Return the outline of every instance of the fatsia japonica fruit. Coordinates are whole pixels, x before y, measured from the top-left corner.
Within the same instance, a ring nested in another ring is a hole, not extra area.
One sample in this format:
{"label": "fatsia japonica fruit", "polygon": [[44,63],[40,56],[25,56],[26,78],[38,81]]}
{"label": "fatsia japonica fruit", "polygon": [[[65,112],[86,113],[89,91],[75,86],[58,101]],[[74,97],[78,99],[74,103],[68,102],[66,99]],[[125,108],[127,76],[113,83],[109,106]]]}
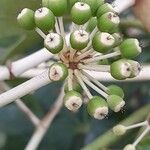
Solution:
{"label": "fatsia japonica fruit", "polygon": [[113,49],[114,42],[115,44],[115,40],[114,38],[111,34],[104,32],[97,32],[94,37],[92,41],[92,45],[94,50],[101,53],[105,53],[108,52],[112,47]]}
{"label": "fatsia japonica fruit", "polygon": [[103,4],[104,4],[104,0],[84,0],[85,4],[86,3],[91,7],[92,15],[95,16],[98,8],[99,7]]}
{"label": "fatsia japonica fruit", "polygon": [[60,52],[63,48],[64,44],[63,37],[60,35],[56,33],[49,33],[46,37],[44,41],[44,45],[46,49],[50,51],[51,53],[56,54]]}
{"label": "fatsia japonica fruit", "polygon": [[69,91],[65,94],[64,99],[64,104],[70,111],[74,111],[75,112],[76,111],[81,107],[82,103],[82,98],[81,94],[75,91],[71,90],[72,91]]}
{"label": "fatsia japonica fruit", "polygon": [[42,0],[42,4],[43,6],[48,8],[52,11],[55,16],[60,17],[58,16],[63,16],[64,15],[66,11],[68,6],[67,5],[67,0]]}
{"label": "fatsia japonica fruit", "polygon": [[108,3],[106,3],[102,5],[98,8],[97,13],[98,14],[96,14],[98,18],[100,17],[104,14],[108,12],[111,12],[115,13],[115,11],[112,5]]}
{"label": "fatsia japonica fruit", "polygon": [[34,15],[34,11],[30,9],[26,8],[24,8],[18,16],[17,18],[19,25],[25,29],[29,30],[33,30],[35,27]]}
{"label": "fatsia japonica fruit", "polygon": [[77,30],[73,32],[70,36],[70,43],[73,49],[80,50],[81,50],[87,47],[88,44],[90,39],[89,40],[89,35],[86,31],[82,30]]}
{"label": "fatsia japonica fruit", "polygon": [[107,32],[112,34],[113,33],[118,32],[119,28],[119,26],[120,20],[118,15],[112,12],[106,12],[106,13],[99,17],[98,20],[98,21],[97,25],[100,31]]}
{"label": "fatsia japonica fruit", "polygon": [[[115,112],[121,111],[125,104],[125,94],[123,90],[120,86],[112,84],[107,86],[103,85],[97,78],[98,76],[99,80],[101,76],[99,72],[109,72],[113,78],[117,80],[124,80],[133,78],[139,75],[142,66],[136,61],[132,59],[139,55],[142,51],[138,40],[134,38],[124,38],[124,34],[120,32],[119,26],[120,20],[119,14],[115,10],[112,5],[104,2],[104,0],[84,0],[80,1],[76,0],[42,0],[42,7],[35,11],[27,8],[23,9],[17,18],[19,25],[23,28],[29,30],[35,29],[43,38],[43,44],[47,53],[55,55],[53,56],[54,63],[49,66],[47,78],[52,82],[65,82],[64,89],[64,106],[72,112],[77,112],[84,103],[85,103],[87,111],[91,117],[99,120],[103,119],[108,115],[109,109]],[[113,130],[116,135],[121,135],[125,133],[125,129],[124,126],[118,125]],[[65,20],[67,17],[70,22],[71,27],[66,31],[68,25],[68,21],[66,27]],[[100,95],[95,96],[91,92],[90,87]],[[91,71],[96,71],[95,75],[93,76]],[[43,63],[49,64],[46,59]],[[133,147],[130,144],[126,149]],[[62,17],[65,15],[65,19]]]}
{"label": "fatsia japonica fruit", "polygon": [[89,5],[83,2],[79,2],[75,3],[71,10],[71,18],[74,23],[78,25],[82,25],[86,23],[91,17],[91,9]]}
{"label": "fatsia japonica fruit", "polygon": [[90,100],[87,105],[87,109],[88,113],[96,119],[99,119],[100,120],[104,118],[108,115],[108,106],[106,101],[102,98],[98,96],[95,96],[91,99]]}
{"label": "fatsia japonica fruit", "polygon": [[55,17],[51,10],[45,7],[41,8],[39,8],[39,9],[35,11],[35,15],[34,15],[36,26],[41,29],[45,31],[49,31],[53,29],[55,25]]}

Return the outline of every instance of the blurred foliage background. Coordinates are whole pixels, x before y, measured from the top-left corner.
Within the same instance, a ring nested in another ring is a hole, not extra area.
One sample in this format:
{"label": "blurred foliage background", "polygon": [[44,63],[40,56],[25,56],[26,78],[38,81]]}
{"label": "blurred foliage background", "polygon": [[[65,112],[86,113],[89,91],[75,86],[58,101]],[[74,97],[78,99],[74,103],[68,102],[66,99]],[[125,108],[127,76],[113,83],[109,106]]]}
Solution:
{"label": "blurred foliage background", "polygon": [[[54,121],[46,136],[40,145],[39,150],[77,150],[83,148],[86,150],[96,150],[98,145],[100,150],[121,150],[123,146],[134,141],[141,130],[133,130],[128,134],[118,139],[109,131],[113,126],[123,120],[127,119],[125,123],[130,124],[135,121],[137,122],[142,121],[149,115],[146,113],[150,107],[148,107],[150,100],[150,84],[149,80],[144,82],[127,82],[119,83],[123,88],[126,94],[125,99],[127,102],[124,112],[116,114],[111,112],[107,119],[100,121],[95,120],[90,118],[84,108],[84,107],[76,114],[68,112],[64,107]],[[16,18],[17,14],[25,7],[36,9],[41,6],[41,0],[0,0],[0,63],[5,64],[9,60],[15,60],[29,54],[34,52],[43,47],[43,40],[33,31],[28,32],[23,30],[17,25]],[[31,123],[15,104],[12,104],[4,108],[0,109],[0,150],[20,150],[24,148],[31,136],[34,130],[34,127]],[[142,63],[150,63],[150,34],[144,30],[143,26],[135,17],[131,9],[130,9],[121,14],[122,21],[121,25],[121,29],[125,36],[134,37],[139,39],[143,46],[143,52],[137,59]],[[23,97],[24,102],[32,109],[34,113],[41,117],[46,113],[51,105],[56,99],[60,89],[60,85],[56,84],[51,84],[27,96]],[[147,135],[138,146],[138,150],[150,150],[150,135]],[[26,80],[20,79],[14,79],[16,80],[6,82],[13,87],[21,83]],[[93,142],[91,147],[89,143]],[[103,83],[107,85],[111,83]],[[66,21],[68,21],[67,17]]]}

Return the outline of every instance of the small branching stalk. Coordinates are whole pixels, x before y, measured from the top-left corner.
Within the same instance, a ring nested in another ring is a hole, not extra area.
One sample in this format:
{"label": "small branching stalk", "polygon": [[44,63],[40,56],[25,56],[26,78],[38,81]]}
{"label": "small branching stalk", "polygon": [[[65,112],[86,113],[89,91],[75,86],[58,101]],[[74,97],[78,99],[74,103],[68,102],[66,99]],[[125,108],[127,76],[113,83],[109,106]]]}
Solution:
{"label": "small branching stalk", "polygon": [[144,127],[145,129],[143,131],[135,141],[131,144],[126,145],[123,150],[135,150],[138,143],[143,139],[146,134],[150,132],[150,126],[149,117],[146,121],[135,124],[129,126],[125,126],[120,124],[114,127],[113,130],[114,134],[118,136],[124,135],[127,131],[128,130],[134,129],[140,127]]}

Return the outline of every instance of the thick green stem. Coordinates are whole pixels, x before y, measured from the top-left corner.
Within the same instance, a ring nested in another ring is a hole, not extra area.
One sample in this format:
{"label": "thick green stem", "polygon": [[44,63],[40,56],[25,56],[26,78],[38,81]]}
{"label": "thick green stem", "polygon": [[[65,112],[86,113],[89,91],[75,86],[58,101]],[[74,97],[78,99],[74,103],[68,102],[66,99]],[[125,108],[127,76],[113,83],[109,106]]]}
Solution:
{"label": "thick green stem", "polygon": [[[100,150],[100,149],[108,147],[110,145],[111,145],[121,138],[122,137],[117,136],[113,134],[112,129],[111,129],[108,131],[103,135],[99,137],[91,143],[86,146],[83,148],[81,149],[84,150]],[[126,125],[128,125],[133,124],[144,120],[149,113],[150,107],[150,105],[147,105],[143,107],[139,110],[135,112],[130,116],[126,119],[121,122],[121,124]]]}

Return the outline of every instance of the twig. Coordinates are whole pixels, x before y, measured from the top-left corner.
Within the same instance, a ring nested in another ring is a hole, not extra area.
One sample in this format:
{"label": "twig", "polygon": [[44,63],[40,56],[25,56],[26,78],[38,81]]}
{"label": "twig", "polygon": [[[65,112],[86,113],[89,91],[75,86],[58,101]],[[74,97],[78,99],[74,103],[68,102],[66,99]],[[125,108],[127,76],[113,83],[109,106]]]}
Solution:
{"label": "twig", "polygon": [[113,52],[108,54],[97,56],[92,58],[86,59],[82,62],[87,63],[97,62],[97,61],[109,58],[111,58],[121,55],[120,51],[115,51],[117,52]]}
{"label": "twig", "polygon": [[100,81],[113,82],[111,81],[120,82],[128,82],[143,81],[148,81],[150,80],[150,76],[149,74],[150,70],[150,66],[148,65],[144,65],[139,75],[136,77],[132,79],[127,79],[122,81],[118,80],[116,80],[112,77],[110,73],[106,72],[100,72],[96,71],[98,72],[92,71],[85,71],[88,73],[93,77]]}
{"label": "twig", "polygon": [[108,65],[84,65],[80,64],[78,65],[79,69],[83,69],[93,71],[97,71],[100,72],[98,71],[103,72],[110,72],[110,66]]}
{"label": "twig", "polygon": [[135,146],[139,143],[144,136],[150,131],[150,126],[148,125],[144,131],[136,140],[133,144]]}
{"label": "twig", "polygon": [[92,53],[93,51],[93,49],[91,49],[83,53],[77,57],[76,57],[74,61],[77,62],[82,59],[86,57]]}
{"label": "twig", "polygon": [[[15,101],[16,104],[21,111],[29,118],[32,123],[36,126],[38,125],[40,121],[38,117],[23,103],[21,99],[19,99]],[[5,91],[9,90],[10,88],[6,83],[2,82],[0,84],[4,90]]]}
{"label": "twig", "polygon": [[73,72],[70,68],[69,70],[69,74],[67,79],[68,81],[68,87],[69,91],[73,90]]}
{"label": "twig", "polygon": [[39,124],[40,120],[27,106],[23,103],[21,99],[17,99],[15,102],[15,103],[22,112],[29,118],[32,123],[36,126]]}
{"label": "twig", "polygon": [[19,78],[28,78],[26,79],[31,78],[32,78],[44,72],[45,70],[46,72],[46,67],[45,69],[43,68],[35,68],[31,69],[20,75]]}
{"label": "twig", "polygon": [[58,23],[57,17],[55,17],[55,22],[56,20],[55,25],[55,29],[58,34],[60,34],[60,29]]}
{"label": "twig", "polygon": [[45,33],[40,30],[39,28],[35,28],[35,30],[44,40],[46,37]]}
{"label": "twig", "polygon": [[80,73],[80,75],[83,81],[90,87],[94,90],[105,98],[107,99],[108,95],[108,94],[103,91],[96,86],[91,82],[87,79],[89,78],[87,78],[83,75]]}
{"label": "twig", "polygon": [[96,79],[89,75],[89,74],[82,70],[82,73],[94,83],[99,87],[105,91],[106,93],[108,90],[108,88],[102,84]]}
{"label": "twig", "polygon": [[46,71],[39,75],[27,81],[22,84],[18,85],[17,87],[13,88],[10,90],[0,95],[0,108],[12,102],[21,97],[25,96],[27,94],[31,93],[31,92],[36,90],[39,89],[39,88],[44,86],[51,82],[51,80],[49,78],[49,69],[46,70]]}
{"label": "twig", "polygon": [[78,81],[85,93],[90,100],[92,97],[93,97],[89,90],[85,84],[80,76],[79,71],[77,70],[75,70],[74,73]]}
{"label": "twig", "polygon": [[36,129],[33,135],[29,141],[29,142],[26,147],[25,150],[36,150],[41,141],[46,133],[48,129],[52,123],[52,122],[56,116],[59,112],[63,105],[63,102],[64,90],[62,86],[61,92],[58,98],[47,114],[41,121],[37,128]]}
{"label": "twig", "polygon": [[125,127],[126,130],[133,129],[138,127],[145,126],[147,125],[147,121],[145,121],[140,123],[139,123]]}
{"label": "twig", "polygon": [[49,51],[44,48],[40,50],[24,58],[23,58],[11,63],[11,68],[9,68],[9,70],[7,66],[0,66],[0,81],[8,79],[10,79],[11,75],[10,74],[10,69],[11,69],[11,73],[12,73],[14,77],[16,77],[28,70],[40,64],[41,63],[46,61],[50,59],[50,58],[54,55],[49,52]]}

